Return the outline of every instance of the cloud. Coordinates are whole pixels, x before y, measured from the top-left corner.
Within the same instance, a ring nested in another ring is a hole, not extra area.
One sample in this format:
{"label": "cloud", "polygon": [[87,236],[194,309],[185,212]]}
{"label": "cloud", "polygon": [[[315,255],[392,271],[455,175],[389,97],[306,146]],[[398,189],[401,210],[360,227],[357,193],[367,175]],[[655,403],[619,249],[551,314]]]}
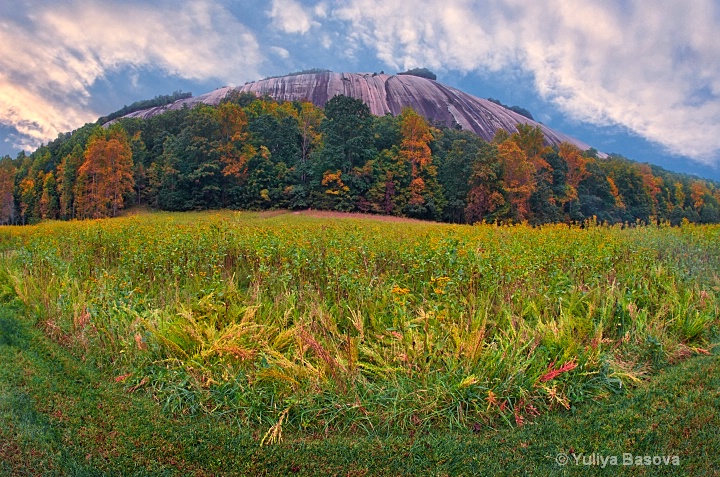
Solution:
{"label": "cloud", "polygon": [[323,48],[328,49],[332,47],[333,43],[331,37],[327,34],[324,34],[320,36],[320,43]]}
{"label": "cloud", "polygon": [[328,8],[325,2],[321,2],[317,4],[316,4],[314,8],[313,9],[315,16],[319,18],[327,18],[327,12]]}
{"label": "cloud", "polygon": [[595,124],[621,125],[649,140],[661,144],[670,151],[709,164],[720,162],[720,53],[715,38],[720,26],[720,8],[714,0],[697,0],[690,2],[659,0],[655,2],[610,0],[601,2],[497,0],[492,1],[448,0],[439,5],[432,0],[418,0],[412,3],[401,0],[346,0],[328,15],[347,24],[348,42],[372,48],[378,59],[397,69],[424,66],[465,72],[519,68],[533,75],[537,91],[572,117]]}
{"label": "cloud", "polygon": [[128,67],[149,67],[161,70],[168,74],[194,80],[221,79],[231,84],[258,77],[257,67],[263,60],[255,36],[225,9],[207,1],[189,1],[179,8],[176,3],[163,1],[151,5],[121,4],[113,2],[77,0],[60,6],[35,2],[30,8],[33,13],[0,23],[0,124],[14,128],[18,132],[14,137],[16,147],[30,148],[97,118],[100,114],[88,110],[91,86],[109,72]]}
{"label": "cloud", "polygon": [[286,49],[281,47],[273,46],[269,48],[271,51],[281,58],[286,59],[290,57],[290,52]]}
{"label": "cloud", "polygon": [[[273,0],[271,9],[269,13],[275,27],[286,33],[297,34],[305,34],[313,26],[319,25],[319,23],[313,21],[312,17],[299,3],[294,0]],[[318,6],[316,12],[322,15],[324,12],[323,6]]]}

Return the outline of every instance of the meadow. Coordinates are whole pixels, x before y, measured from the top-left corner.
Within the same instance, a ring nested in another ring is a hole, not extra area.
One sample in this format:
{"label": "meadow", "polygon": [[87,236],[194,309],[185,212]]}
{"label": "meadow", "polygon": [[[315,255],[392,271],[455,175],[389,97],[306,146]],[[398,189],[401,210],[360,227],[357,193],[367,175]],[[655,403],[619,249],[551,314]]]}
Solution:
{"label": "meadow", "polygon": [[720,226],[688,225],[677,227],[566,226],[459,226],[413,221],[382,221],[360,216],[325,217],[319,215],[278,212],[257,213],[224,211],[215,213],[145,213],[107,220],[75,222],[46,222],[32,227],[0,227],[0,295],[16,298],[43,333],[127,391],[148,394],[169,415],[208,414],[255,431],[264,445],[280,442],[284,431],[316,436],[343,433],[413,433],[434,430],[473,430],[523,426],[539,416],[617,394],[650,378],[655,371],[696,354],[709,354],[719,334],[720,280]]}

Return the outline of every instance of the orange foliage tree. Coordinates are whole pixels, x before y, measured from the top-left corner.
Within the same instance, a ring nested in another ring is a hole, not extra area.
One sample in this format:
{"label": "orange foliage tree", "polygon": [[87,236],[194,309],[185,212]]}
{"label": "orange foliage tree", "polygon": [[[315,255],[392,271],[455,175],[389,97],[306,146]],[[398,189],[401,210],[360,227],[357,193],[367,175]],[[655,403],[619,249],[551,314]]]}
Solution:
{"label": "orange foliage tree", "polygon": [[232,176],[243,180],[247,174],[247,161],[257,153],[256,149],[248,142],[249,137],[247,116],[243,110],[239,105],[230,102],[221,104],[218,108],[218,116],[220,128],[220,136],[221,140],[218,149],[221,161],[224,165],[223,174],[226,176]]}
{"label": "orange foliage tree", "polygon": [[132,191],[134,187],[132,152],[127,135],[121,127],[113,127],[108,130],[98,127],[91,136],[87,144],[84,155],[84,161],[78,170],[78,175],[75,188],[75,210],[77,218],[97,218],[115,216],[124,204],[124,196]]}
{"label": "orange foliage tree", "polygon": [[644,190],[651,200],[653,214],[657,214],[659,203],[659,198],[662,193],[662,189],[663,181],[661,177],[657,177],[653,174],[649,164],[637,164],[635,167],[642,180]]}
{"label": "orange foliage tree", "polygon": [[587,159],[583,157],[579,148],[572,144],[567,142],[560,143],[558,155],[567,163],[568,169],[566,177],[566,182],[570,189],[568,195],[570,200],[577,199],[577,188],[582,180],[589,176],[587,169]]}
{"label": "orange foliage tree", "polygon": [[423,117],[410,108],[405,108],[399,117],[401,140],[399,154],[400,158],[411,166],[410,184],[407,191],[409,195],[408,204],[414,207],[410,215],[421,216],[429,211],[421,209],[431,202],[436,203],[443,203],[443,198],[437,183],[437,168],[432,164],[433,160],[429,144],[434,138],[429,125]]}
{"label": "orange foliage tree", "polygon": [[705,204],[705,196],[710,195],[710,191],[704,182],[698,181],[694,181],[691,186],[691,198],[693,205],[694,209],[699,212]]}

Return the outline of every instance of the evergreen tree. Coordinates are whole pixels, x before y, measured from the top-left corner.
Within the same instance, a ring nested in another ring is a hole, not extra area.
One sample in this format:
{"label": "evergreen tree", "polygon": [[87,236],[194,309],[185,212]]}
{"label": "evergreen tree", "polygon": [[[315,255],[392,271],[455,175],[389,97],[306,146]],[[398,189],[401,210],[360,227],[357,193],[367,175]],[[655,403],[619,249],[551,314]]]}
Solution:
{"label": "evergreen tree", "polygon": [[471,132],[452,129],[444,129],[436,138],[433,156],[438,168],[438,180],[444,192],[446,204],[443,210],[442,219],[449,222],[462,223],[466,222],[465,211],[470,185],[469,179],[472,174],[472,167],[482,142],[478,136]]}
{"label": "evergreen tree", "polygon": [[511,207],[505,196],[506,193],[502,186],[503,174],[503,168],[499,156],[499,152],[497,144],[483,143],[479,149],[472,166],[472,173],[469,178],[469,190],[465,212],[466,220],[470,223],[485,221],[489,222],[506,218]]}
{"label": "evergreen tree", "polygon": [[16,169],[10,156],[4,156],[0,161],[0,225],[6,225],[14,223],[15,217],[14,184],[15,183]]}
{"label": "evergreen tree", "polygon": [[40,201],[40,215],[42,219],[57,219],[59,215],[59,201],[55,177],[52,171],[44,176],[42,193]]}
{"label": "evergreen tree", "polygon": [[373,146],[373,118],[367,105],[360,100],[341,95],[329,99],[325,106],[325,117],[321,125],[321,131],[324,136],[324,146],[320,155],[318,167],[319,177],[323,177],[326,171],[333,173],[337,170],[347,174],[355,167],[360,167],[375,156],[375,150]]}

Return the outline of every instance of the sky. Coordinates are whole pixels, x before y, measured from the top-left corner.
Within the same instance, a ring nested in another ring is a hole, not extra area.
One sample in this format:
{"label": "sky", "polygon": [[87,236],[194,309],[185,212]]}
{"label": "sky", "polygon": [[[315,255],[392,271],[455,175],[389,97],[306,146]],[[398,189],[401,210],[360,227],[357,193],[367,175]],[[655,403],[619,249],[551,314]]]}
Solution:
{"label": "sky", "polygon": [[32,151],[40,145],[133,102],[180,90],[198,95],[222,87],[310,68],[324,68],[339,72],[398,72],[425,66],[437,74],[438,81],[483,98],[492,97],[528,109],[538,121],[577,138],[606,153],[616,153],[637,161],[657,164],[668,169],[720,180],[720,52],[716,37],[720,31],[720,0],[442,0],[246,0],[2,0],[0,7],[0,155],[16,156],[19,150]]}

